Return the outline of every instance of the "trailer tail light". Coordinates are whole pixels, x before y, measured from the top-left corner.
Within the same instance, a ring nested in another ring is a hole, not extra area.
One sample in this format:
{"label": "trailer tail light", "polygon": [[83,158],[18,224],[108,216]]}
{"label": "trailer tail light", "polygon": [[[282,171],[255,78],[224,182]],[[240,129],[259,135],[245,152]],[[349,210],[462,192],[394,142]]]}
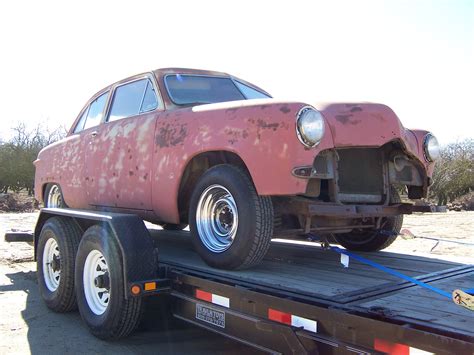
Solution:
{"label": "trailer tail light", "polygon": [[381,352],[392,355],[431,355],[435,353],[433,353],[421,350],[416,348],[410,347],[407,345],[399,343],[393,343],[380,339],[374,339],[374,349]]}
{"label": "trailer tail light", "polygon": [[196,290],[195,294],[198,299],[215,304],[221,306],[228,308],[230,307],[230,299],[219,295],[196,289]]}
{"label": "trailer tail light", "polygon": [[131,293],[136,296],[140,294],[141,290],[140,286],[136,285],[133,285],[131,288]]}
{"label": "trailer tail light", "polygon": [[283,312],[269,308],[268,311],[268,317],[270,320],[296,327],[305,329],[305,330],[317,333],[317,322],[313,320]]}
{"label": "trailer tail light", "polygon": [[156,282],[152,281],[154,282],[146,282],[144,285],[144,289],[145,291],[149,291],[156,290],[157,286]]}

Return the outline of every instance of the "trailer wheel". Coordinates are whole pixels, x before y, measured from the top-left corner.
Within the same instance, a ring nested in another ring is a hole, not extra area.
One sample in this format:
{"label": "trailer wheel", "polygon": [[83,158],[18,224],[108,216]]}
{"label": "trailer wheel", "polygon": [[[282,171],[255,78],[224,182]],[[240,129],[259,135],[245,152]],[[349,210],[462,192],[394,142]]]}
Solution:
{"label": "trailer wheel", "polygon": [[[402,227],[403,221],[403,215],[398,215],[393,217],[384,217],[382,223],[382,228],[371,230],[363,229],[355,230],[351,233],[339,234],[334,235],[334,237],[340,245],[349,250],[358,251],[368,251],[366,252],[378,251],[386,248],[394,242],[398,236]],[[391,190],[390,203],[397,203],[402,202],[396,189],[392,188]]]}
{"label": "trailer wheel", "polygon": [[56,312],[67,312],[77,308],[75,292],[74,274],[75,260],[81,234],[80,228],[66,219],[59,217],[52,217],[44,225],[40,234],[37,246],[37,271],[38,283],[41,296],[49,308]]}
{"label": "trailer wheel", "polygon": [[273,233],[273,205],[270,197],[258,196],[252,182],[242,170],[232,165],[222,164],[211,168],[203,174],[196,185],[191,198],[190,207],[190,229],[193,237],[192,241],[199,255],[211,266],[226,269],[243,269],[258,264],[263,258],[268,250]]}
{"label": "trailer wheel", "polygon": [[75,277],[77,293],[77,300],[80,313],[92,334],[101,339],[117,339],[125,337],[131,333],[138,325],[141,317],[142,298],[132,298],[125,299],[125,288],[123,274],[122,259],[118,245],[108,229],[102,226],[96,225],[87,229],[80,243],[76,261],[76,272]]}
{"label": "trailer wheel", "polygon": [[46,186],[45,193],[44,204],[46,208],[66,208],[68,207],[64,200],[62,191],[59,185],[55,184],[49,184]]}
{"label": "trailer wheel", "polygon": [[165,223],[167,224],[162,224],[161,226],[164,230],[171,231],[180,231],[185,229],[188,225],[184,223],[179,224]]}

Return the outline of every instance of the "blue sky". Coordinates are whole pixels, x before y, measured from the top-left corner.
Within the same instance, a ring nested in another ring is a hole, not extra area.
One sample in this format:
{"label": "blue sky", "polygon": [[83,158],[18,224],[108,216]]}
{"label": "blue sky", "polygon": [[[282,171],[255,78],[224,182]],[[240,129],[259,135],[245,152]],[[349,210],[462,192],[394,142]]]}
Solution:
{"label": "blue sky", "polygon": [[386,103],[396,112],[406,127],[432,130],[443,144],[474,136],[474,87],[474,1],[284,1],[172,1],[168,2],[126,1],[86,1],[72,3],[49,1],[3,2],[0,6],[0,28],[2,48],[0,59],[0,93],[2,108],[2,122],[0,136],[7,138],[11,128],[18,121],[25,121],[32,126],[39,122],[52,127],[62,124],[69,127],[86,100],[102,87],[127,76],[161,67],[178,66],[226,71],[261,86],[276,97],[308,101],[368,101]]}

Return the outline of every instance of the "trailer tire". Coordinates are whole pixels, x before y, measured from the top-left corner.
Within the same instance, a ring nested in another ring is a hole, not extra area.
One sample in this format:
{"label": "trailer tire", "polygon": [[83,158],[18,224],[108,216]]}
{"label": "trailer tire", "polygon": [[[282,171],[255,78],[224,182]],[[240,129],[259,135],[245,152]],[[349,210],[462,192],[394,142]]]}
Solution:
{"label": "trailer tire", "polygon": [[243,269],[251,267],[261,262],[268,250],[273,233],[274,214],[271,198],[258,195],[252,182],[247,174],[240,168],[227,164],[223,164],[212,167],[201,176],[191,196],[189,218],[193,244],[198,253],[209,266],[225,269]]}
{"label": "trailer tire", "polygon": [[41,296],[48,308],[56,312],[61,313],[68,312],[77,309],[74,277],[75,259],[82,232],[74,222],[61,217],[51,217],[42,227],[37,246],[37,273],[39,290]]}
{"label": "trailer tire", "polygon": [[118,244],[107,227],[95,225],[87,229],[80,243],[76,261],[76,272],[75,277],[78,307],[82,318],[92,334],[101,339],[117,339],[125,337],[135,330],[140,321],[142,313],[142,299],[133,297],[125,298],[125,290],[122,257]]}
{"label": "trailer tire", "polygon": [[[334,235],[334,237],[338,243],[348,250],[369,252],[378,251],[386,248],[392,244],[395,241],[399,234],[403,224],[403,214],[391,217],[385,217],[383,223],[383,230],[368,230],[361,229],[358,231],[353,231],[352,233],[338,234]],[[391,187],[390,203],[400,203],[401,199],[396,189]]]}

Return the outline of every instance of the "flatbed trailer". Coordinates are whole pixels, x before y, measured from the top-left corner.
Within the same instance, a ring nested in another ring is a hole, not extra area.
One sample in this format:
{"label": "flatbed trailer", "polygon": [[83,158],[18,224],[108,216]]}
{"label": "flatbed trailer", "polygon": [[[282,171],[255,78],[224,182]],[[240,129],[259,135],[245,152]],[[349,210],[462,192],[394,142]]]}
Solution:
{"label": "flatbed trailer", "polygon": [[[350,261],[348,269],[341,265],[340,255],[323,248],[317,243],[301,243],[274,241],[263,263],[249,270],[231,271],[215,269],[206,265],[193,250],[188,232],[175,232],[147,229],[143,221],[134,215],[59,209],[45,209],[41,212],[34,235],[36,247],[38,234],[49,218],[58,217],[78,226],[84,231],[92,225],[100,225],[111,231],[110,236],[118,241],[122,255],[124,278],[128,287],[126,297],[160,296],[174,317],[271,353],[298,354],[308,353],[319,354],[411,354],[415,353],[458,354],[474,354],[474,313],[431,291],[354,260]],[[449,292],[455,288],[468,289],[474,286],[474,266],[434,259],[386,252],[378,252],[360,255],[426,283]],[[140,266],[154,264],[152,274]]]}

